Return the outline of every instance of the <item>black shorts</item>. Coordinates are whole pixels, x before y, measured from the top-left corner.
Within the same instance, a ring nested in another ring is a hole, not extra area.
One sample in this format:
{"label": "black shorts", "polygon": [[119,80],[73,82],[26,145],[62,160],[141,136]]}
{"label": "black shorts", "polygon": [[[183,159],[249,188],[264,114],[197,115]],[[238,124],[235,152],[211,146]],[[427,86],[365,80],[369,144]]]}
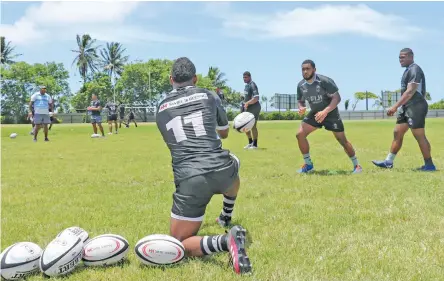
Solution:
{"label": "black shorts", "polygon": [[117,121],[117,114],[111,114],[113,115],[108,115],[108,121]]}
{"label": "black shorts", "polygon": [[407,106],[402,106],[398,111],[397,119],[396,124],[403,124],[408,123],[409,128],[413,129],[424,128],[425,126],[425,121],[428,111],[428,105],[427,101],[423,100],[415,103],[406,107]]}
{"label": "black shorts", "polygon": [[323,121],[322,123],[318,123],[315,119],[315,114],[309,113],[303,120],[303,122],[317,128],[322,128],[323,126],[326,130],[336,132],[343,132],[344,130],[344,126],[339,114],[338,110],[333,110],[335,111],[330,112]]}
{"label": "black shorts", "polygon": [[119,116],[120,120],[124,120],[125,118],[125,116],[123,115],[121,115]]}
{"label": "black shorts", "polygon": [[52,116],[50,116],[50,121],[53,122],[54,121],[54,117]]}
{"label": "black shorts", "polygon": [[259,103],[256,103],[256,104],[249,106],[246,111],[252,113],[254,115],[256,122],[259,120],[260,110],[261,112],[261,107]]}
{"label": "black shorts", "polygon": [[213,195],[226,193],[236,179],[237,179],[240,165],[239,159],[231,153],[232,161],[222,168],[213,172],[188,178],[176,184],[176,190],[173,196],[173,205],[171,211],[171,217],[179,220],[196,221],[202,221],[206,210],[206,207],[210,201]]}

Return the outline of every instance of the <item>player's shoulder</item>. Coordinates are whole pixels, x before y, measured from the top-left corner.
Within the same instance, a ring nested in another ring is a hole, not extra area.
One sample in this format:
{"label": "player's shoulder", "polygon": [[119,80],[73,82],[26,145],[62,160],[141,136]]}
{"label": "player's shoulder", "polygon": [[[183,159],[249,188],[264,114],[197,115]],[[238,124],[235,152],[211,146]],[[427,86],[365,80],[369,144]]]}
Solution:
{"label": "player's shoulder", "polygon": [[409,66],[408,71],[411,72],[422,72],[422,69],[418,64],[414,63],[413,64]]}
{"label": "player's shoulder", "polygon": [[306,84],[306,80],[304,79],[303,79],[299,81],[297,86],[298,88],[305,84]]}
{"label": "player's shoulder", "polygon": [[316,79],[320,81],[321,83],[324,82],[333,82],[335,81],[331,78],[325,75],[320,74],[316,74]]}

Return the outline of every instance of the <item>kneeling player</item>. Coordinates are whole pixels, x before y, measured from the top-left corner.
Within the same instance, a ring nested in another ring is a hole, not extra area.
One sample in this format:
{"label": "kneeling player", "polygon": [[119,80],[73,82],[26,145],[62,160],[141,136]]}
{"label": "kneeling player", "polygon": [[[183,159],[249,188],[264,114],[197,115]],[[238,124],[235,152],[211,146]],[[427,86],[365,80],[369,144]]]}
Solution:
{"label": "kneeling player", "polygon": [[156,123],[171,153],[176,189],[173,198],[170,227],[170,234],[182,242],[189,256],[202,256],[220,252],[229,252],[232,259],[234,271],[239,274],[251,272],[251,265],[245,249],[245,230],[240,226],[233,226],[227,234],[212,236],[196,236],[202,223],[207,205],[214,194],[224,194],[223,211],[217,220],[220,225],[226,226],[230,224],[232,212],[240,184],[238,173],[239,169],[239,162],[237,158],[222,148],[221,138],[228,137],[229,126],[226,114],[217,95],[205,89],[194,87],[197,80],[195,65],[188,58],[178,58],[173,65],[170,78],[173,89],[159,105],[156,116]]}
{"label": "kneeling player", "polygon": [[357,160],[353,146],[347,139],[344,132],[344,126],[339,114],[337,106],[340,101],[340,96],[336,85],[333,80],[325,76],[316,74],[316,70],[314,62],[310,60],[307,60],[302,63],[302,68],[303,80],[299,82],[297,89],[297,97],[299,105],[299,115],[305,114],[306,109],[304,100],[308,100],[311,111],[303,120],[296,136],[300,150],[303,155],[305,163],[298,172],[305,173],[312,171],[314,166],[310,157],[307,136],[315,130],[324,126],[327,131],[332,131],[337,140],[343,147],[345,151],[350,158],[353,164],[353,173],[361,173],[362,169]]}

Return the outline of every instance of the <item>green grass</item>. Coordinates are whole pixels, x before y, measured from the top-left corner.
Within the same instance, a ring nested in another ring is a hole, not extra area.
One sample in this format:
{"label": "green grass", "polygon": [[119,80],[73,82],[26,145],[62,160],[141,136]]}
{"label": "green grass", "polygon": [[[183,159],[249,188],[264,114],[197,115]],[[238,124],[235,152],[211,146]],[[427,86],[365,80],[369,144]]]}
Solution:
{"label": "green grass", "polygon": [[[345,121],[346,132],[364,169],[361,175],[344,174],[352,169],[351,162],[331,134],[323,129],[310,136],[311,154],[317,170],[337,172],[333,175],[320,174],[299,175],[294,172],[303,162],[295,140],[295,133],[299,125],[299,121],[261,122],[259,146],[263,149],[255,151],[244,151],[245,137],[233,130],[223,145],[241,159],[241,187],[234,213],[234,222],[241,224],[249,230],[251,241],[248,251],[254,267],[254,275],[247,277],[237,277],[229,267],[227,254],[221,254],[205,259],[192,259],[172,268],[154,268],[141,265],[133,251],[135,243],[144,236],[156,233],[168,233],[173,187],[169,152],[155,126],[143,125],[138,128],[122,129],[120,134],[109,136],[105,139],[91,139],[91,125],[55,125],[50,133],[51,143],[32,142],[28,126],[2,126],[2,193],[1,204],[2,250],[14,242],[31,241],[43,247],[66,227],[77,225],[87,230],[91,237],[106,233],[115,233],[127,238],[131,246],[127,262],[121,266],[95,269],[80,266],[64,280],[185,280],[374,280],[444,280],[444,172],[418,173],[410,170],[423,164],[418,146],[410,133],[406,135],[403,148],[397,157],[394,170],[378,170],[369,162],[374,159],[383,159],[387,154],[392,136],[393,120]],[[432,146],[434,161],[438,168],[444,169],[444,119],[427,119],[427,134]],[[223,198],[219,195],[214,197],[208,208],[200,234],[209,235],[224,232],[213,222],[221,208]],[[27,280],[45,280],[39,273]],[[13,140],[8,137],[14,131],[20,135]]]}

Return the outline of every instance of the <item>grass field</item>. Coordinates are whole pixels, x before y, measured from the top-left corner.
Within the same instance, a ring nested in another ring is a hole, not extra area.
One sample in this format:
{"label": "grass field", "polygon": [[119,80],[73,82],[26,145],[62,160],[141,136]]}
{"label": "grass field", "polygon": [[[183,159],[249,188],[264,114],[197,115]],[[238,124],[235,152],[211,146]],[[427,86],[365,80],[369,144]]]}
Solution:
{"label": "grass field", "polygon": [[[355,147],[365,173],[358,175],[347,174],[352,168],[351,162],[331,134],[323,130],[316,132],[310,137],[312,158],[319,173],[299,176],[295,172],[303,162],[295,140],[295,133],[299,125],[299,121],[260,122],[259,151],[244,151],[245,137],[233,130],[223,147],[230,150],[241,159],[241,188],[234,212],[234,221],[248,229],[251,240],[248,252],[254,268],[254,275],[242,277],[236,276],[228,266],[228,255],[221,254],[205,259],[191,259],[171,268],[154,268],[141,265],[133,251],[135,243],[145,235],[168,232],[173,186],[170,154],[155,126],[151,124],[143,124],[137,128],[122,129],[119,135],[108,136],[104,139],[91,139],[92,130],[88,124],[55,125],[50,133],[51,143],[43,143],[41,134],[38,143],[31,142],[30,125],[2,126],[1,250],[18,241],[33,241],[43,248],[64,228],[77,225],[87,230],[91,237],[106,233],[114,233],[126,237],[132,246],[127,262],[120,266],[94,269],[80,266],[64,280],[86,281],[141,280],[366,280],[444,280],[444,156],[444,119],[427,119],[427,132],[436,166],[442,170],[434,173],[421,173],[410,171],[424,163],[412,134],[408,133],[392,170],[379,170],[371,164],[370,160],[386,158],[392,136],[393,120],[363,121],[345,121],[346,131],[349,139]],[[208,207],[201,234],[207,235],[224,233],[214,221],[221,209],[222,196],[215,196]],[[39,273],[27,280],[46,280]],[[20,135],[13,140],[8,137],[14,131]]]}

